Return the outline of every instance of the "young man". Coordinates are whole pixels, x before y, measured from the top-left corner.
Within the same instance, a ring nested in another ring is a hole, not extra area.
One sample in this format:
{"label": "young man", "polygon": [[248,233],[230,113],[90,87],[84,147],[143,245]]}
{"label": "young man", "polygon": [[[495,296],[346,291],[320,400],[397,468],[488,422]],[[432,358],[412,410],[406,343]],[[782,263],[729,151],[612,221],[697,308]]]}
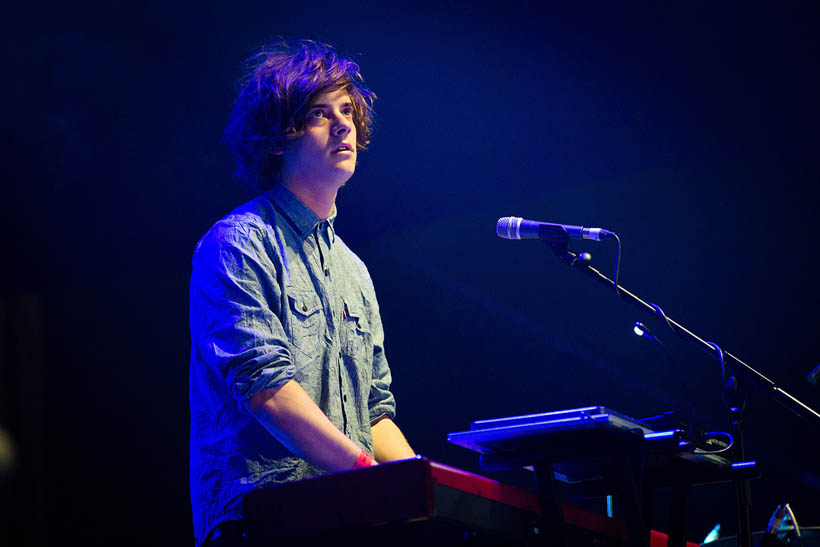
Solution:
{"label": "young man", "polygon": [[395,402],[390,390],[391,374],[384,354],[382,325],[372,282],[364,264],[346,247],[333,228],[337,192],[355,172],[357,153],[369,143],[373,93],[365,87],[355,62],[338,56],[330,46],[308,41],[278,43],[253,57],[224,137],[236,154],[239,174],[256,182],[262,194],[216,223],[198,243],[193,260],[190,313],[192,344],[190,383],[191,413],[191,493],[197,546],[237,530],[243,496],[251,489],[415,455],[394,422]]}

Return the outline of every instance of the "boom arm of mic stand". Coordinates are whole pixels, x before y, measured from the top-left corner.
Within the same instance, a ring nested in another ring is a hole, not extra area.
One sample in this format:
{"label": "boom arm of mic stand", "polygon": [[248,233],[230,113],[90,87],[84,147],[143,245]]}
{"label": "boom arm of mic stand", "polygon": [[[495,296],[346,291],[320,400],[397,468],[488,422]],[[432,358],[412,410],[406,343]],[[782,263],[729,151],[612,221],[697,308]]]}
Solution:
{"label": "boom arm of mic stand", "polygon": [[[771,380],[738,358],[727,352],[723,351],[725,365],[732,367],[777,402],[786,408],[815,426],[820,427],[820,414],[779,387]],[[583,272],[608,288],[614,290],[615,286],[613,281],[583,260],[579,260],[577,254],[568,249],[567,243],[548,243],[557,256],[568,265]],[[719,359],[718,350],[706,341],[699,337],[668,317],[664,317],[669,326],[679,337],[696,345],[714,358]],[[625,301],[632,304],[655,317],[659,315],[653,307],[619,285],[616,293]]]}

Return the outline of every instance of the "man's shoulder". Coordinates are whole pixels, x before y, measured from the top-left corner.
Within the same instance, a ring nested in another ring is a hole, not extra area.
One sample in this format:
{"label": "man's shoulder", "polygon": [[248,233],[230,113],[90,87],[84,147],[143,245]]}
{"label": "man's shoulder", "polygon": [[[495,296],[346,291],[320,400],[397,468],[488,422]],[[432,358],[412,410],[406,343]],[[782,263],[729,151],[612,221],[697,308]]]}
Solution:
{"label": "man's shoulder", "polygon": [[252,238],[263,236],[274,223],[273,212],[265,195],[261,195],[237,207],[213,224],[209,229],[200,239],[196,246],[197,251],[206,243],[242,245],[248,242]]}
{"label": "man's shoulder", "polygon": [[240,205],[231,211],[221,219],[214,225],[244,227],[252,227],[259,228],[272,223],[273,219],[273,212],[268,198],[263,194]]}

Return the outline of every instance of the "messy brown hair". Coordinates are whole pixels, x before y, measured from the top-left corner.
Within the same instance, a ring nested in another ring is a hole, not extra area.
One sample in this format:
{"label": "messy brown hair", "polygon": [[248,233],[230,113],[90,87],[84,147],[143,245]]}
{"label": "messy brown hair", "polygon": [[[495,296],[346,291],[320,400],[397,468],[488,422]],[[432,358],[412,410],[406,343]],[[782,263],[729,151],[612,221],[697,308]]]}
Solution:
{"label": "messy brown hair", "polygon": [[377,97],[365,85],[357,63],[336,53],[332,46],[309,40],[280,40],[265,47],[247,60],[245,74],[239,82],[239,92],[223,136],[224,140],[233,151],[237,162],[236,175],[248,181],[261,192],[276,184],[281,169],[282,157],[273,153],[287,148],[287,142],[303,136],[308,108],[317,94],[342,88],[347,91],[351,100],[357,137],[357,150],[364,150],[370,142],[373,100]]}

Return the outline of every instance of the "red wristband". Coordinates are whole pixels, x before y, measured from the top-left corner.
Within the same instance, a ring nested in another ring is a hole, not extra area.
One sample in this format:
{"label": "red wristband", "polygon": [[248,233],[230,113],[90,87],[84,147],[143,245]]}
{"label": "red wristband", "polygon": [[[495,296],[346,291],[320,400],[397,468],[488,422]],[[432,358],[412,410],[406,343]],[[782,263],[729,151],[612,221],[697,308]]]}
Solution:
{"label": "red wristband", "polygon": [[360,468],[372,466],[374,460],[372,455],[371,455],[363,449],[362,449],[356,461],[353,466],[353,468]]}

